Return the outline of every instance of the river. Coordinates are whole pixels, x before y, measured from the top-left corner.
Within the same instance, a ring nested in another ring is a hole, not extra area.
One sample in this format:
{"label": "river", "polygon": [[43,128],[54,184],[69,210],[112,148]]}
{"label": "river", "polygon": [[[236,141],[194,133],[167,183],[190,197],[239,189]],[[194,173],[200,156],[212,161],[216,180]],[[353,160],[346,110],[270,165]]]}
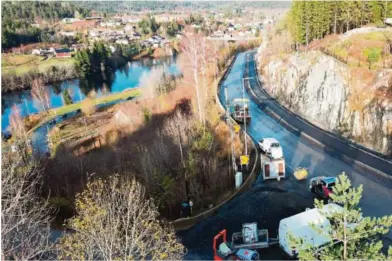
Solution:
{"label": "river", "polygon": [[[173,75],[179,75],[180,71],[176,61],[176,57],[165,57],[159,59],[145,58],[140,60],[129,62],[123,67],[109,73],[96,75],[88,78],[70,80],[49,86],[50,104],[51,108],[61,107],[65,104],[63,98],[63,91],[68,90],[74,103],[84,100],[91,91],[95,91],[97,97],[109,94],[116,93],[132,88],[138,87],[142,75],[150,72],[153,67],[163,66],[166,73]],[[19,107],[22,117],[34,114],[40,111],[34,103],[30,90],[2,94],[2,106],[1,110],[2,116],[1,128],[2,132],[9,131],[9,118],[11,113],[11,109],[14,103]],[[46,150],[46,134],[51,125],[44,125],[35,132],[32,138],[34,147],[38,147],[42,150]],[[55,121],[61,121],[60,117]]]}

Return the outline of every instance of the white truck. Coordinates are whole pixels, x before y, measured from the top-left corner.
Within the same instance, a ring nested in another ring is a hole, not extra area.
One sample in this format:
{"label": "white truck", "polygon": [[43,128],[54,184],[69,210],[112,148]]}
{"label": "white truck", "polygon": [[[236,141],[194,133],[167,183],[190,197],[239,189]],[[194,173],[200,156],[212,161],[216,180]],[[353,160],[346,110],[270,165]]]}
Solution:
{"label": "white truck", "polygon": [[282,147],[281,147],[279,142],[274,138],[263,138],[265,139],[261,139],[258,143],[261,150],[268,156],[272,159],[282,159],[283,157],[283,152]]}
{"label": "white truck", "polygon": [[[321,235],[313,228],[311,224],[321,229],[327,229],[330,225],[329,221],[326,216],[334,212],[339,212],[343,210],[341,206],[331,203],[324,206],[322,210],[316,208],[312,209],[307,209],[303,212],[281,220],[279,226],[279,245],[287,255],[295,258],[298,254],[305,246],[310,245],[316,248],[319,248],[330,242],[331,239],[325,236]],[[297,245],[289,239],[289,235],[297,239],[302,238],[302,245]]]}
{"label": "white truck", "polygon": [[273,138],[264,138],[258,142],[260,149],[266,154],[260,154],[261,168],[264,180],[269,179],[275,179],[280,180],[281,178],[285,178],[285,161],[283,156],[283,152],[282,148],[277,140]]}

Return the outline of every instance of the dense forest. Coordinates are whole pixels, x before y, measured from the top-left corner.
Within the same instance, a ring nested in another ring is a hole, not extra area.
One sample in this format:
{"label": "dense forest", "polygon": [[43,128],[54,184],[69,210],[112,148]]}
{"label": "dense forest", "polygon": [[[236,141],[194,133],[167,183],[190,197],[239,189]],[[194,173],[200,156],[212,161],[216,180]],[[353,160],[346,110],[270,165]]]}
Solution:
{"label": "dense forest", "polygon": [[68,2],[60,2],[23,1],[19,2],[1,2],[2,12],[2,48],[5,49],[25,43],[37,42],[41,41],[42,29],[32,26],[36,21],[43,20],[53,23],[61,19],[69,17],[84,17],[90,14],[88,10],[84,8],[76,6]]}
{"label": "dense forest", "polygon": [[260,8],[264,7],[277,8],[286,8],[290,7],[291,3],[286,1],[278,1],[258,2],[246,1],[242,2],[230,1],[181,1],[83,1],[79,2],[75,2],[76,5],[93,10],[110,13],[125,12],[136,12],[148,10],[150,12],[158,12],[171,11],[183,8],[192,8],[193,10],[210,9],[238,8],[251,7]]}
{"label": "dense forest", "polygon": [[378,25],[382,25],[385,18],[392,14],[392,4],[387,1],[301,1],[294,1],[288,16],[288,23],[292,34],[296,42],[302,44],[308,44],[314,39],[320,39],[327,35],[335,33],[343,33],[349,30],[371,23]]}

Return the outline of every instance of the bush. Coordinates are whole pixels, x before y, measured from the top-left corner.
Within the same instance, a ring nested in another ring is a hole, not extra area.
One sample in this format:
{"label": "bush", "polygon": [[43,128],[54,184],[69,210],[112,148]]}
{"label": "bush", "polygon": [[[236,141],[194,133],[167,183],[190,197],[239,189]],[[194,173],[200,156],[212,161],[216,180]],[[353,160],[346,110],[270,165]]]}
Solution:
{"label": "bush", "polygon": [[83,114],[87,116],[89,116],[93,114],[96,110],[96,106],[94,100],[93,100],[90,98],[86,98],[86,99],[82,101],[81,108]]}

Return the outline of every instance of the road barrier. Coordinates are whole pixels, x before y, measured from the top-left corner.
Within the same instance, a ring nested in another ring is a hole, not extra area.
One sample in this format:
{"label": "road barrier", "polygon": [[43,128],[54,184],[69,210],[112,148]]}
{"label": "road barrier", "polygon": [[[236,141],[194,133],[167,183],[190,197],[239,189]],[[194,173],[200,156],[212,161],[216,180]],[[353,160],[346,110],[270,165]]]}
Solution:
{"label": "road barrier", "polygon": [[[252,138],[246,133],[245,133],[248,137],[252,144],[253,150],[256,154],[256,158],[250,174],[240,188],[238,189],[230,196],[225,200],[214,207],[210,209],[195,216],[188,218],[181,218],[174,221],[170,223],[176,231],[186,230],[190,228],[199,222],[205,219],[214,215],[218,212],[219,208],[221,207],[235,197],[245,191],[249,189],[257,179],[257,175],[259,172],[259,152],[256,147],[254,143]],[[232,67],[236,59],[237,55],[235,55],[230,65],[225,72],[223,76],[220,80],[218,84],[218,88],[217,93],[220,92],[221,85],[226,78]],[[216,99],[220,108],[224,111],[226,111],[220,99],[218,94]],[[234,121],[231,117],[230,119]]]}
{"label": "road barrier", "polygon": [[[313,143],[325,150],[325,152],[335,157],[340,159],[350,165],[355,169],[363,172],[378,175],[366,175],[370,178],[379,182],[388,181],[388,186],[392,186],[390,180],[392,177],[392,162],[379,154],[368,149],[364,149],[362,146],[348,142],[316,126],[294,113],[271,97],[262,87],[257,71],[256,66],[253,65],[258,87],[262,94],[268,98],[268,102],[263,102],[255,93],[250,84],[248,86],[252,97],[256,99],[262,110],[278,121],[289,130],[302,136],[312,143]],[[275,109],[271,107],[275,105]]]}

